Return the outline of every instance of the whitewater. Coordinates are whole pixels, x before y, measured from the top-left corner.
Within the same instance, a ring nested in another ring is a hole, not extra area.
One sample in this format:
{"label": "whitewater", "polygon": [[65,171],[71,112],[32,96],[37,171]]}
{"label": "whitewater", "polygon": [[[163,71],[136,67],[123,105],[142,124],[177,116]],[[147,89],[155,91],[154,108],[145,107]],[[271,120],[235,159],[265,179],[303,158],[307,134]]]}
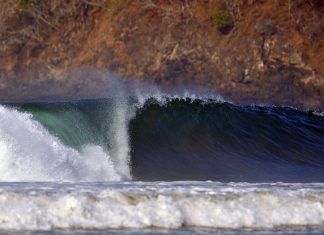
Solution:
{"label": "whitewater", "polygon": [[0,105],[0,231],[107,231],[117,229],[135,229],[139,231],[146,229],[167,229],[173,231],[186,228],[193,232],[203,228],[213,231],[324,231],[324,122],[320,112],[306,112],[284,107],[254,106],[236,106],[214,97],[137,95],[137,96],[100,100],[10,104]]}
{"label": "whitewater", "polygon": [[1,229],[8,230],[43,230],[64,229],[95,230],[132,228],[140,229],[153,227],[157,228],[178,229],[184,226],[191,226],[228,229],[240,229],[244,228],[255,229],[287,229],[302,226],[312,226],[323,230],[324,212],[323,200],[324,190],[322,184],[310,184],[306,185],[296,184],[251,184],[237,183],[227,184],[208,182],[178,182],[168,183],[164,182],[154,183],[132,182],[118,183],[48,184],[37,183],[22,184],[18,183],[9,185],[1,183],[0,209]]}

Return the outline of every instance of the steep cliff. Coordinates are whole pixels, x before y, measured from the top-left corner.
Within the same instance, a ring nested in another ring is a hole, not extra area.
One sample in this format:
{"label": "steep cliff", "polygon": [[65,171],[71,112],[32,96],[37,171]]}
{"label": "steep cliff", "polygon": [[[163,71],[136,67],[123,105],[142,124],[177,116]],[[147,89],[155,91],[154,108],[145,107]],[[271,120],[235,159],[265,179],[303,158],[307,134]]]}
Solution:
{"label": "steep cliff", "polygon": [[124,78],[128,78],[138,81],[149,81],[165,88],[181,87],[185,86],[212,90],[230,100],[240,103],[264,103],[322,109],[324,108],[324,5],[322,0],[175,0],[96,0],[65,1],[61,0],[0,0],[0,100],[11,100],[53,96],[84,97],[91,97],[105,92],[105,83],[111,76],[103,76],[98,73],[107,71]]}

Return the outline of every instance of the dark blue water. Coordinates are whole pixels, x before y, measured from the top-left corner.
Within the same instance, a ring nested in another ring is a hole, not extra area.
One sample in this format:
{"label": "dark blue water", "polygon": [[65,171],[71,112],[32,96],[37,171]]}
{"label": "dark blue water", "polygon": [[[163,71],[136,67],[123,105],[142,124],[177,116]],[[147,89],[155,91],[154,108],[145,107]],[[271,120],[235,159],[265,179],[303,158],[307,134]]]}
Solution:
{"label": "dark blue water", "polygon": [[324,182],[324,117],[288,108],[270,107],[237,106],[226,103],[205,102],[198,100],[170,100],[166,105],[162,106],[154,101],[148,102],[143,109],[138,110],[136,117],[130,122],[130,131],[132,151],[132,167],[135,177],[142,180],[214,180],[226,182],[230,181],[261,182],[281,181],[286,182]]}

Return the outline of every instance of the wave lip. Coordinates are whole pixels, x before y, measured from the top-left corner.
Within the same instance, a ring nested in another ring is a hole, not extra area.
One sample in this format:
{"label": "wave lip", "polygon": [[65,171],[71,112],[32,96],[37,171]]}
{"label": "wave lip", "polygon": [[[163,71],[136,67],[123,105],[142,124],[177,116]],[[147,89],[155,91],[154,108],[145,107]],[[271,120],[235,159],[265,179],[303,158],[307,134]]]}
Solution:
{"label": "wave lip", "polygon": [[0,230],[42,230],[65,229],[80,229],[85,230],[158,227],[159,228],[176,229],[187,226],[202,227],[217,229],[240,229],[244,228],[254,230],[264,229],[268,230],[307,227],[315,227],[324,230],[324,184],[267,184],[229,183],[225,184],[209,182],[187,182],[157,183],[126,182],[120,183],[66,184],[31,184],[21,183],[1,184],[0,205]]}

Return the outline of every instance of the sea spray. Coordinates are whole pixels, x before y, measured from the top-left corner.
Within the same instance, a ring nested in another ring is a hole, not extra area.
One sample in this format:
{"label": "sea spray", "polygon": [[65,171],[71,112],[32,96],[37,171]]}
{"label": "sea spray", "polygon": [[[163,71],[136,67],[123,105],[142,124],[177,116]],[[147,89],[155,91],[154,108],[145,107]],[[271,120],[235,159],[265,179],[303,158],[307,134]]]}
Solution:
{"label": "sea spray", "polygon": [[122,176],[127,179],[131,179],[131,174],[129,164],[130,166],[130,152],[128,126],[130,120],[135,114],[135,107],[130,104],[128,99],[124,98],[114,99],[114,104],[112,112],[113,112],[113,116],[111,122],[111,129],[108,134],[111,147],[109,151],[112,156],[118,172]]}

